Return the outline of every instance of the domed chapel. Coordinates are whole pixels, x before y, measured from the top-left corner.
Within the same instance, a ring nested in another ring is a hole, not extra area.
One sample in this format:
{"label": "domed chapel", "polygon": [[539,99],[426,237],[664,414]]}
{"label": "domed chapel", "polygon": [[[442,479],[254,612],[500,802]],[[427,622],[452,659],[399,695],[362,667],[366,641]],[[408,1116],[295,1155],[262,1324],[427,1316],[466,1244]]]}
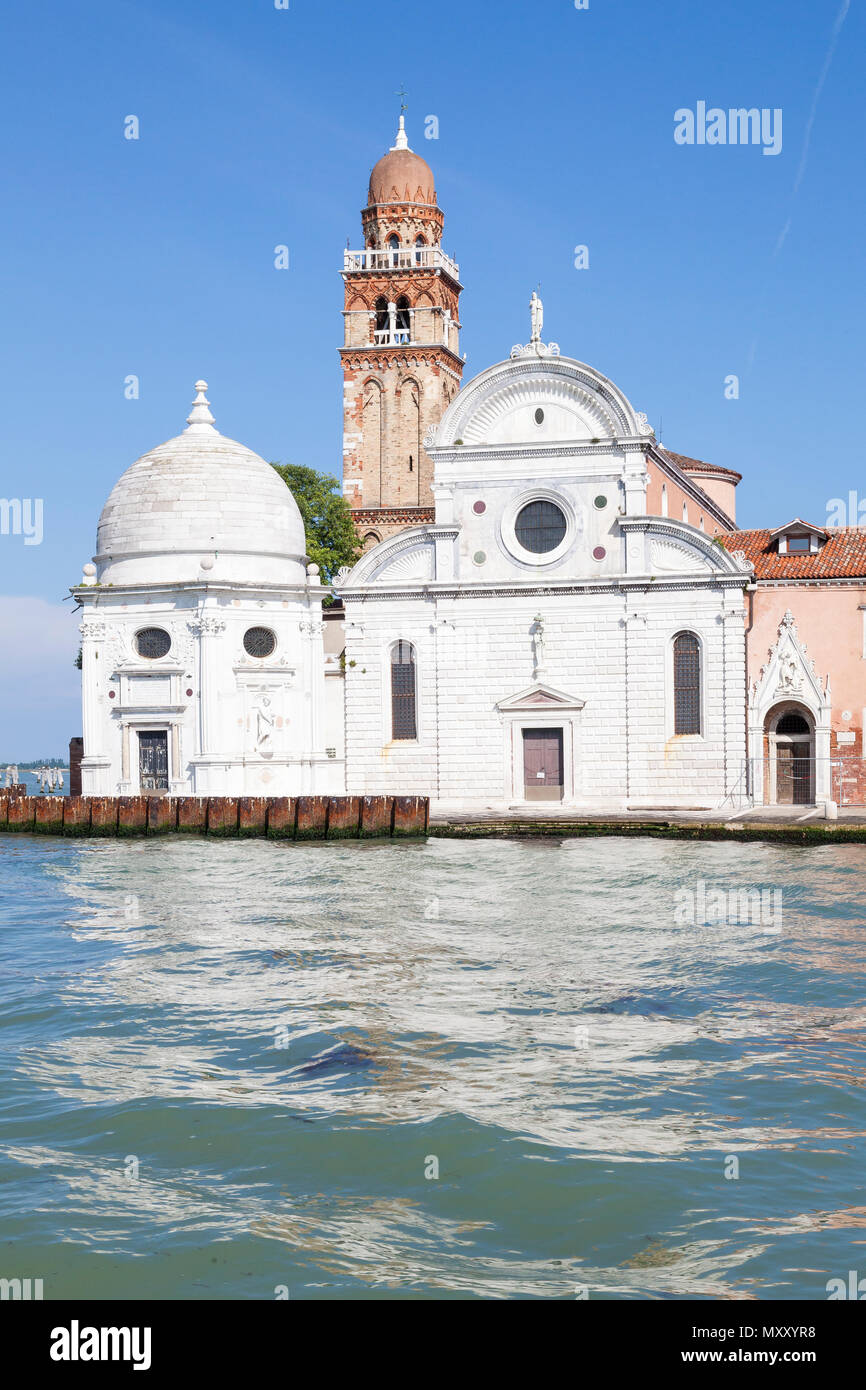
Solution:
{"label": "domed chapel", "polygon": [[327,753],[324,723],[326,704],[322,625],[322,586],[316,566],[307,563],[304,527],[295,498],[272,466],[248,448],[218,433],[202,381],[196,381],[193,407],[182,433],[143,455],[118,480],[103,509],[97,529],[97,551],[75,593],[85,612],[81,625],[84,753],[81,766],[83,794],[278,795],[343,791],[343,766]]}

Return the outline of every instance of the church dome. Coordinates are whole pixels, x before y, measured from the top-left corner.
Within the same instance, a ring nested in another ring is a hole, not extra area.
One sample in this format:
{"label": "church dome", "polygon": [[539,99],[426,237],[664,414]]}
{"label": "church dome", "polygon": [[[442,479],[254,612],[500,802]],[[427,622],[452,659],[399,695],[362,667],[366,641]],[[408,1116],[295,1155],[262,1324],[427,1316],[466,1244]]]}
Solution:
{"label": "church dome", "polygon": [[292,493],[272,466],[254,452],[217,432],[205,394],[208,384],[198,380],[194,405],[185,431],[141,456],[117,481],[103,509],[97,530],[97,583],[109,585],[194,582],[299,583],[305,580],[306,547],[303,521]]}
{"label": "church dome", "polygon": [[437,203],[433,173],[426,161],[409,148],[404,126],[404,119],[402,115],[395,145],[375,164],[370,176],[368,199],[369,205],[405,202],[430,205]]}

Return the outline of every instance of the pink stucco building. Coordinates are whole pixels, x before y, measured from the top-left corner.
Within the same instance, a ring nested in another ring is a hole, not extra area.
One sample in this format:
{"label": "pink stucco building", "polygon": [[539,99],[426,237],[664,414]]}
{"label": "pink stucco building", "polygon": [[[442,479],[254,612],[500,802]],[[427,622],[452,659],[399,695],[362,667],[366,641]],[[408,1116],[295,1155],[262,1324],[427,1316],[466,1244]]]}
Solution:
{"label": "pink stucco building", "polygon": [[743,551],[754,568],[754,584],[747,595],[747,724],[752,789],[756,802],[853,805],[866,803],[863,734],[866,717],[866,530],[859,528],[823,528],[797,518],[776,528],[733,532],[724,538],[727,548]]}

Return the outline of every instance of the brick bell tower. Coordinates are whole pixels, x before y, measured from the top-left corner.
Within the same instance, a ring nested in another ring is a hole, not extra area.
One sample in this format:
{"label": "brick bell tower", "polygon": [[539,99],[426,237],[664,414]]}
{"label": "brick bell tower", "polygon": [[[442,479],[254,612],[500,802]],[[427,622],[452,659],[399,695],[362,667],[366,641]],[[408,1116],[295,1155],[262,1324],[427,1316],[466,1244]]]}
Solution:
{"label": "brick bell tower", "polygon": [[371,171],[367,206],[362,210],[363,249],[344,252],[344,344],[340,351],[344,381],[343,492],[354,512],[357,532],[365,549],[404,528],[433,520],[432,464],[424,449],[425,434],[437,424],[460,387],[463,363],[459,353],[459,267],[441,248],[444,217],[437,201],[433,175],[426,161],[409,148],[402,113],[395,143]]}

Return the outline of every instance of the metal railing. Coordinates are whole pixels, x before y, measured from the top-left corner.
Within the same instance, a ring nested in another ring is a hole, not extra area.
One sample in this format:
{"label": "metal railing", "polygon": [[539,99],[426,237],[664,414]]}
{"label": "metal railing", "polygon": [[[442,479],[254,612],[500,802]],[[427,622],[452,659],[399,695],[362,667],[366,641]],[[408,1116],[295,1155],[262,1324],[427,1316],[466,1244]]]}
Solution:
{"label": "metal railing", "polygon": [[743,772],[728,795],[733,800],[744,793],[753,805],[809,806],[829,799],[839,806],[866,806],[866,758],[855,756],[810,757],[787,755],[766,755],[745,760]]}

